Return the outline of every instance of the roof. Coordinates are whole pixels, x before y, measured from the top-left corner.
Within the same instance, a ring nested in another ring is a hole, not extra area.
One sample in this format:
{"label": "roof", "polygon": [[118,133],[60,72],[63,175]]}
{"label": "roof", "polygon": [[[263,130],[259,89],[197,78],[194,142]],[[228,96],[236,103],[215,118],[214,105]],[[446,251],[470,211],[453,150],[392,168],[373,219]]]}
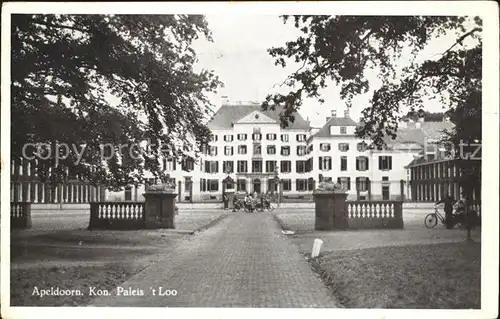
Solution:
{"label": "roof", "polygon": [[[263,111],[260,104],[249,104],[245,105],[222,105],[216,112],[208,124],[209,129],[232,129],[232,123],[255,111],[258,111],[275,120],[278,125],[281,121],[279,116],[282,108],[277,106],[275,110],[269,110]],[[292,124],[291,121],[286,129],[309,129],[310,127],[306,120],[303,119],[301,115],[298,112],[294,114],[295,120]]]}
{"label": "roof", "polygon": [[391,137],[387,136],[385,140],[387,144],[402,143],[416,143],[424,145],[426,138],[440,140],[443,130],[450,130],[454,127],[453,123],[449,122],[420,122],[420,128],[415,127],[417,123],[408,122],[406,128],[399,127],[397,132],[397,136],[393,141]]}
{"label": "roof", "polygon": [[314,133],[314,137],[329,137],[331,136],[330,131],[330,126],[357,126],[357,123],[349,117],[331,117],[326,123],[315,135]]}

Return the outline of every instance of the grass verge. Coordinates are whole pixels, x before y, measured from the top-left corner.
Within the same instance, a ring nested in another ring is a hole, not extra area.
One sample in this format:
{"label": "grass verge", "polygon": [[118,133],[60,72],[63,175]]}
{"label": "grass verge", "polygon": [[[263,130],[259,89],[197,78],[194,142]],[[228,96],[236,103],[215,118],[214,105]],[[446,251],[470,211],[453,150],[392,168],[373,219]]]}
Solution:
{"label": "grass verge", "polygon": [[310,260],[311,266],[321,277],[343,306],[347,308],[403,308],[426,309],[480,309],[480,303],[481,249],[479,244],[469,243],[445,243],[447,244],[417,245],[352,250],[346,251],[328,252],[318,258]]}
{"label": "grass verge", "polygon": [[[80,306],[88,304],[94,297],[89,294],[89,288],[94,287],[97,289],[113,289],[129,277],[139,272],[142,268],[128,263],[107,263],[98,265],[60,266],[48,268],[11,269],[11,306]],[[82,296],[47,296],[41,297],[35,293],[35,287],[39,290],[53,288],[79,290],[82,292]]]}

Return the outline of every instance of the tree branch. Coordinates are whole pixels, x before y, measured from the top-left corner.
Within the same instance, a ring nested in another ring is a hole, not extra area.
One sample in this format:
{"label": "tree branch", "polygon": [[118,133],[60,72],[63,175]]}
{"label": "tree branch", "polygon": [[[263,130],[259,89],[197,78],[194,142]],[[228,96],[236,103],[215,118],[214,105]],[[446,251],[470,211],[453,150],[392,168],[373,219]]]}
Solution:
{"label": "tree branch", "polygon": [[476,27],[463,35],[459,38],[457,40],[453,45],[444,52],[443,51],[442,56],[446,55],[446,54],[458,44],[462,45],[463,40],[467,37],[478,31],[482,31],[482,28]]}
{"label": "tree branch", "polygon": [[82,32],[84,33],[88,33],[90,31],[88,30],[72,26],[63,25],[59,24],[53,24],[41,22],[33,22],[34,24],[43,25],[43,26],[56,28],[63,29],[69,29]]}

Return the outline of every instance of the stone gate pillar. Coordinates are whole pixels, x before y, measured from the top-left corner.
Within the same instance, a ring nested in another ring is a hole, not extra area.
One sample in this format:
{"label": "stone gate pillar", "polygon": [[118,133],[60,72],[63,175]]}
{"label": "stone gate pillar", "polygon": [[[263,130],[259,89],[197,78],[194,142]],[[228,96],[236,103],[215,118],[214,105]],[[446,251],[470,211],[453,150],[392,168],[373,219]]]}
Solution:
{"label": "stone gate pillar", "polygon": [[175,214],[175,198],[177,195],[174,189],[167,189],[157,190],[151,188],[143,195],[145,198],[145,203],[144,220],[146,229],[163,228],[175,228],[174,218]]}
{"label": "stone gate pillar", "polygon": [[347,192],[342,189],[316,189],[313,193],[315,204],[315,230],[329,230],[348,229],[348,214],[345,203],[347,196]]}

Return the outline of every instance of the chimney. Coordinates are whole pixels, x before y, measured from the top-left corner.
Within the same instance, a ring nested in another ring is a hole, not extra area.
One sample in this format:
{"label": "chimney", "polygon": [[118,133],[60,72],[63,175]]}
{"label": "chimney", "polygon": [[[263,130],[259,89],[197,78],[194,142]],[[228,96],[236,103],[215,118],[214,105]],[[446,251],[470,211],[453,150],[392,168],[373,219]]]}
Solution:
{"label": "chimney", "polygon": [[421,129],[421,123],[423,122],[419,121],[415,123],[415,127],[418,129]]}
{"label": "chimney", "polygon": [[418,122],[423,123],[425,121],[424,118],[425,117],[420,117],[418,120]]}
{"label": "chimney", "polygon": [[229,105],[229,100],[228,96],[221,96],[223,106],[224,105]]}
{"label": "chimney", "polygon": [[349,108],[345,108],[347,109],[344,111],[344,117],[347,118],[350,116],[349,112]]}
{"label": "chimney", "polygon": [[337,113],[336,110],[331,110],[331,117],[337,117]]}
{"label": "chimney", "polygon": [[328,122],[331,118],[332,117],[326,117],[326,122]]}

